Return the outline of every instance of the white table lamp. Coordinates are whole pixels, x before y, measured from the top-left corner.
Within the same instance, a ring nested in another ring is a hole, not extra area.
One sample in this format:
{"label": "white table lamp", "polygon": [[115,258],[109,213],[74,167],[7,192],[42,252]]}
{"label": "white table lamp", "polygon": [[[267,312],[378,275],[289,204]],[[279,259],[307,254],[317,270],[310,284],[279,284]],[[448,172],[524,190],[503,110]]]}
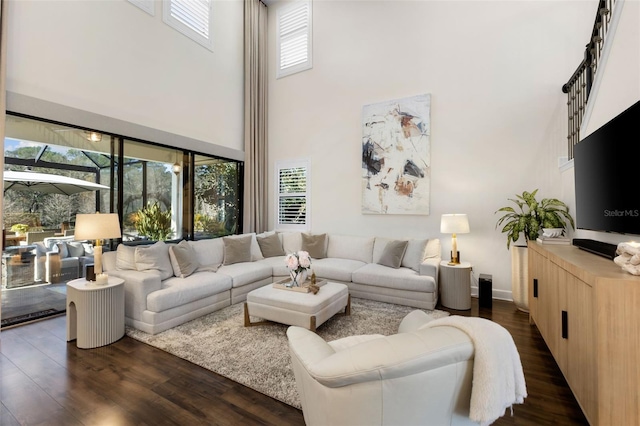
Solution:
{"label": "white table lamp", "polygon": [[102,240],[122,237],[119,220],[117,213],[96,213],[94,214],[77,214],[74,235],[76,240],[95,240],[94,253],[94,271],[97,278],[102,272]]}
{"label": "white table lamp", "polygon": [[452,241],[451,260],[448,265],[455,265],[459,264],[459,252],[457,249],[457,233],[469,233],[470,231],[468,219],[466,214],[443,214],[441,217],[441,233],[452,234]]}

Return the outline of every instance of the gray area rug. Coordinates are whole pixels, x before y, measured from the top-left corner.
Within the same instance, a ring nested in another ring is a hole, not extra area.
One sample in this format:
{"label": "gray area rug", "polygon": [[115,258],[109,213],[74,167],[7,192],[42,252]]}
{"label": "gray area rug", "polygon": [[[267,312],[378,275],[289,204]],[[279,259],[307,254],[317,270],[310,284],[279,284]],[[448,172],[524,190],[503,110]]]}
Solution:
{"label": "gray area rug", "polygon": [[[155,335],[151,335],[127,326],[126,335],[160,349],[212,371],[297,408],[301,408],[291,364],[286,333],[288,326],[279,324],[248,327],[243,327],[243,302],[226,308]],[[360,334],[377,334],[388,335],[395,334],[403,317],[416,308],[361,299],[352,298],[351,316],[335,316],[319,327],[317,333],[327,341]],[[436,310],[427,312],[436,318],[447,316],[447,312]],[[252,317],[252,322],[259,319]]]}

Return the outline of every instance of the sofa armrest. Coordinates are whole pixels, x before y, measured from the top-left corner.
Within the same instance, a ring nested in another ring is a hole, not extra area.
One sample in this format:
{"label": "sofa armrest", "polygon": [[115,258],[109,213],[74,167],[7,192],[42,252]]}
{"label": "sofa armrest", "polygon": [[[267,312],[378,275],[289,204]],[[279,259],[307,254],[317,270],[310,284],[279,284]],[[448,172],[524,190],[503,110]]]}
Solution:
{"label": "sofa armrest", "polygon": [[325,358],[334,354],[335,350],[322,338],[315,333],[301,327],[292,326],[287,329],[287,336],[291,355],[296,357],[300,362],[304,368],[308,370],[310,366]]}
{"label": "sofa armrest", "polygon": [[423,326],[435,319],[425,312],[421,310],[414,310],[405,316],[401,322],[398,329],[398,333],[411,332],[419,330]]}
{"label": "sofa armrest", "polygon": [[413,375],[432,370],[439,370],[446,375],[448,370],[441,367],[472,360],[474,356],[474,347],[467,334],[453,327],[435,327],[407,333],[403,333],[367,341],[357,345],[309,363],[305,366],[310,376],[323,385],[333,388],[374,381],[394,379]]}
{"label": "sofa armrest", "polygon": [[162,283],[160,275],[157,271],[150,271],[144,272],[129,270],[109,270],[108,275],[120,278],[124,280],[125,298],[125,316],[137,320],[141,320],[142,314],[147,308],[147,295],[162,288]]}
{"label": "sofa armrest", "polygon": [[436,257],[428,258],[423,260],[419,267],[419,274],[421,275],[432,276],[435,280],[437,285],[438,282],[439,266],[442,258]]}

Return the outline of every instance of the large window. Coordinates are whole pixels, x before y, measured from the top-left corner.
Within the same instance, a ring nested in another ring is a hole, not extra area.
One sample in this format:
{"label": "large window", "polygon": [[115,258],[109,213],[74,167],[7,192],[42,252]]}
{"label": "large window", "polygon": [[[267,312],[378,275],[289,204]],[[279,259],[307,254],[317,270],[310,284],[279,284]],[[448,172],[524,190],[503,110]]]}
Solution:
{"label": "large window", "polygon": [[241,222],[240,211],[240,192],[241,170],[239,162],[196,155],[194,173],[194,224],[195,238],[208,238],[237,233]]}
{"label": "large window", "polygon": [[[174,172],[173,166],[180,159],[182,151],[172,148],[146,144],[148,143],[124,140],[123,187],[122,207],[123,215],[123,232],[126,239],[136,239],[165,240],[181,238],[183,226],[181,218],[182,208],[182,188],[179,184],[180,172]],[[146,225],[148,221],[154,222]]]}
{"label": "large window", "polygon": [[[173,147],[91,131],[21,116],[8,114],[6,120],[4,187],[2,274],[2,327],[65,311],[65,282],[84,276],[84,267],[91,259],[80,259],[91,255],[92,242],[76,241],[73,232],[77,213],[116,212],[121,216],[122,240],[131,244],[147,241],[202,238],[241,233],[242,163]],[[117,241],[111,240],[106,249],[115,249]]]}
{"label": "large window", "polygon": [[276,229],[285,230],[297,230],[306,231],[310,230],[310,199],[309,195],[310,187],[310,168],[308,160],[296,160],[298,161],[278,162],[276,165],[276,171],[277,197],[276,204],[277,208],[276,217]]}
{"label": "large window", "polygon": [[277,39],[276,44],[276,61],[277,65],[276,76],[278,78],[302,71],[312,68],[312,9],[310,0],[299,0],[277,9],[276,27],[276,35]]}

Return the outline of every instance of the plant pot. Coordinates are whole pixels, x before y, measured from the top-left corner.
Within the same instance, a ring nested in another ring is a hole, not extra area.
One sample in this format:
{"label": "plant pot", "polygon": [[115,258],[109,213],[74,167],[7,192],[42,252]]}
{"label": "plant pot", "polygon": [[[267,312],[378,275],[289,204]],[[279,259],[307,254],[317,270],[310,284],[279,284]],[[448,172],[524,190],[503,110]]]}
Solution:
{"label": "plant pot", "polygon": [[528,296],[528,248],[525,246],[511,246],[512,270],[512,297],[516,307],[521,311],[529,313]]}

